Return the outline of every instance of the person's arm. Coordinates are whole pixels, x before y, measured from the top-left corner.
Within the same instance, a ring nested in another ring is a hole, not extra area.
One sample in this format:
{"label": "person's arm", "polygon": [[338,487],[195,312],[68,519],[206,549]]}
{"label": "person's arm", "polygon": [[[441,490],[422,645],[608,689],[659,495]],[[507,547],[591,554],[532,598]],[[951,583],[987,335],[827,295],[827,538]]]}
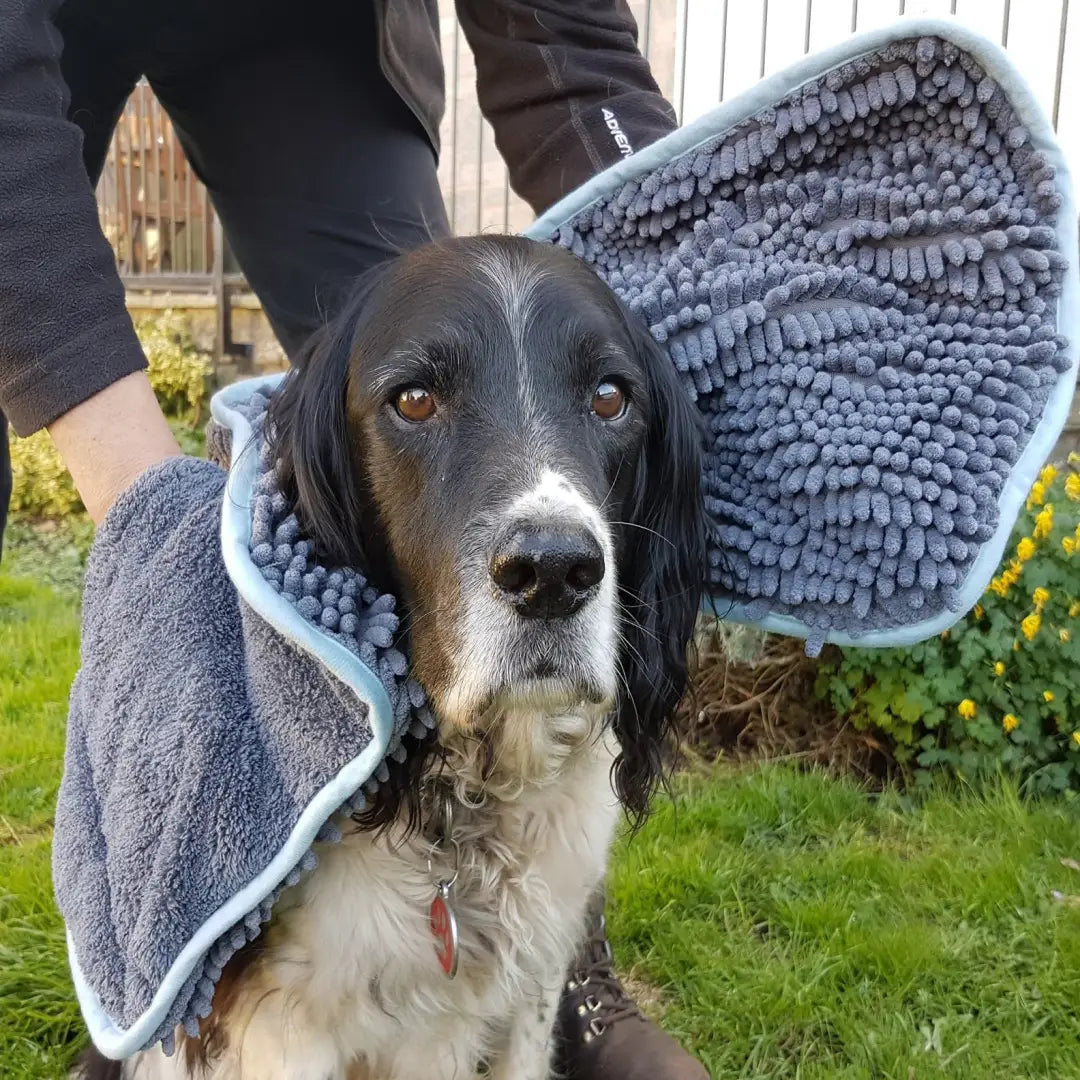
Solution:
{"label": "person's arm", "polygon": [[145,372],[137,371],[123,377],[60,416],[48,427],[49,433],[69,470],[94,525],[100,524],[116,499],[146,469],[170,457],[180,456],[182,452],[160,408]]}
{"label": "person's arm", "polygon": [[459,20],[476,58],[478,96],[482,112],[494,128],[497,146],[508,165],[512,187],[539,213],[602,169],[673,130],[677,125],[673,108],[662,95],[636,43],[637,26],[625,0],[456,0]]}
{"label": "person's arm", "polygon": [[146,361],[128,315],[113,253],[100,228],[96,204],[82,159],[80,130],[66,119],[68,96],[59,65],[62,43],[52,20],[60,0],[0,0],[0,407],[20,436],[48,426],[95,522],[141,469],[180,452],[143,373]]}

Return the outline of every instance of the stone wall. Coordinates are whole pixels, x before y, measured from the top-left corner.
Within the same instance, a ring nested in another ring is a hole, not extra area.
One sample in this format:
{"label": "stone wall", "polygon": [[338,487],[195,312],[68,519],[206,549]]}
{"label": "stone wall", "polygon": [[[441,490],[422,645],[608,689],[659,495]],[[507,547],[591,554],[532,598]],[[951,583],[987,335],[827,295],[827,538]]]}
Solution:
{"label": "stone wall", "polygon": [[[232,338],[235,342],[252,346],[250,361],[244,361],[245,370],[234,360],[227,357],[217,375],[219,382],[225,384],[245,374],[255,375],[282,370],[287,366],[287,360],[256,297],[249,293],[238,293],[230,297]],[[165,293],[128,291],[126,305],[133,316],[166,310],[181,311],[187,315],[192,335],[197,345],[208,353],[213,353],[216,329],[216,305],[214,296],[201,293]]]}

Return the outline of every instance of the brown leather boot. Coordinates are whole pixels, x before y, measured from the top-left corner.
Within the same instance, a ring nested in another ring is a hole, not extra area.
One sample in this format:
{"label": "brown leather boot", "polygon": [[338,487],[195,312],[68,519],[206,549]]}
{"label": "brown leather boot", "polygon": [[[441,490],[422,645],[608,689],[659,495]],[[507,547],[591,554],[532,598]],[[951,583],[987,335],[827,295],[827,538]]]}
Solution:
{"label": "brown leather boot", "polygon": [[575,1080],[710,1080],[705,1068],[672,1038],[644,1017],[614,973],[612,948],[607,938],[602,904],[597,904],[591,919],[591,932],[574,961],[559,1004],[556,1034],[555,1076]]}

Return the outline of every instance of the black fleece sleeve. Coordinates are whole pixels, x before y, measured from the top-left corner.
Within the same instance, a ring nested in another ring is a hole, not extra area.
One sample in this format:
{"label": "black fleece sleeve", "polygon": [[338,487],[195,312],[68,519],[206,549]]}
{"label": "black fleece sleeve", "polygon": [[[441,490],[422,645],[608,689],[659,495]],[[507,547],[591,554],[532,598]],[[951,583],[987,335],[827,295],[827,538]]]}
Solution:
{"label": "black fleece sleeve", "polygon": [[0,407],[21,436],[46,425],[82,401],[146,363],[128,314],[113,254],[100,228],[94,196],[82,159],[80,130],[66,119],[68,96],[59,65],[62,43],[52,19],[60,0],[0,0]]}
{"label": "black fleece sleeve", "polygon": [[478,95],[481,110],[494,129],[497,146],[508,165],[512,187],[539,213],[611,163],[675,129],[675,111],[662,95],[636,43],[637,26],[625,0],[456,0],[459,20],[476,58]]}

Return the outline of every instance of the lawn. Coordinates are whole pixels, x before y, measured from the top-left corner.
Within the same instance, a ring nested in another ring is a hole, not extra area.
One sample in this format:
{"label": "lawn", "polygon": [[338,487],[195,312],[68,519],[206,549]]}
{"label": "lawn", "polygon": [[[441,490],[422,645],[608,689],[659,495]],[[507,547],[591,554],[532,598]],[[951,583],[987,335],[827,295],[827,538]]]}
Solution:
{"label": "lawn", "polygon": [[666,1027],[699,1052],[714,1078],[991,1078],[1080,1077],[1080,908],[1079,873],[1061,862],[1080,853],[1076,815],[1060,805],[1026,806],[1007,786],[981,795],[968,792],[932,793],[913,805],[892,792],[873,799],[849,783],[771,766],[684,779],[676,805],[663,806],[644,833],[621,845],[613,873],[617,956],[661,992]]}
{"label": "lawn", "polygon": [[[703,1058],[715,1078],[1023,1078],[1080,1076],[1080,898],[1080,872],[1061,861],[1080,857],[1078,812],[1071,803],[1025,803],[1006,785],[981,793],[940,790],[913,800],[892,791],[874,797],[847,782],[777,766],[700,768],[679,778],[677,802],[664,804],[642,832],[620,842],[613,869],[611,921],[617,956],[667,1027]],[[77,663],[77,607],[70,579],[61,573],[52,587],[35,586],[18,574],[34,570],[42,555],[21,547],[0,584],[0,1072],[13,1080],[60,1077],[83,1037],[67,976],[61,924],[50,899],[49,824],[61,767],[66,693]]]}
{"label": "lawn", "polygon": [[62,767],[67,692],[78,661],[78,622],[75,598],[69,593],[31,585],[27,579],[0,575],[0,1063],[0,1075],[11,1079],[59,1077],[72,1049],[84,1035],[67,972],[62,924],[53,903],[49,859],[51,817]]}

